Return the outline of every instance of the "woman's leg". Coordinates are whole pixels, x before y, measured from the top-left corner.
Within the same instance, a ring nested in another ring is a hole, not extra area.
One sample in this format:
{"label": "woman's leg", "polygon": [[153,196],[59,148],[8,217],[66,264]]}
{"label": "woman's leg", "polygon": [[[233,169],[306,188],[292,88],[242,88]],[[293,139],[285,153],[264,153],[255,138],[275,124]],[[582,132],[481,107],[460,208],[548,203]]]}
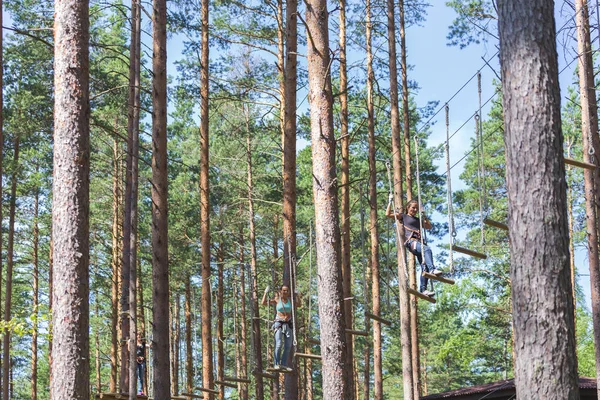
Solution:
{"label": "woman's leg", "polygon": [[293,342],[293,332],[291,328],[288,328],[286,333],[284,335],[284,346],[283,353],[281,358],[282,362],[283,365],[288,366],[288,359],[289,355]]}
{"label": "woman's leg", "polygon": [[143,392],[144,384],[144,375],[145,375],[144,371],[145,363],[138,363],[137,366],[138,377],[139,387],[139,392]]}
{"label": "woman's leg", "polygon": [[281,360],[282,360],[281,356],[283,344],[283,340],[282,336],[283,336],[282,330],[283,329],[279,328],[275,331],[275,358],[274,365],[276,366],[281,364]]}
{"label": "woman's leg", "polygon": [[[425,251],[422,251],[421,245],[421,241],[412,241],[411,246],[414,250],[413,254],[417,255],[421,268],[422,273],[425,272],[429,272],[428,263],[428,255],[427,250],[429,250],[429,257],[431,257],[431,250],[425,245]],[[421,274],[420,281],[420,287],[418,291],[423,292],[427,289],[428,279]],[[425,252],[425,263],[422,262],[422,256]]]}

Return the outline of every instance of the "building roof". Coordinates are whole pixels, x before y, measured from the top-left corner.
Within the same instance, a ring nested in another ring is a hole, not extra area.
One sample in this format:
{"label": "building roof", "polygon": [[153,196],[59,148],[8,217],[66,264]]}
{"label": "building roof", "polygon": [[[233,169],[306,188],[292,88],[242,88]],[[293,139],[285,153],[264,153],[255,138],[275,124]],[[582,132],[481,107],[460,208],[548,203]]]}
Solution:
{"label": "building roof", "polygon": [[[487,394],[486,399],[492,399],[496,397],[503,397],[508,393],[515,393],[515,388],[514,379],[509,379],[500,381],[444,392],[421,397],[421,400],[448,399],[467,399],[474,395],[480,395]],[[579,383],[580,389],[585,389],[596,390],[596,378],[579,377]]]}

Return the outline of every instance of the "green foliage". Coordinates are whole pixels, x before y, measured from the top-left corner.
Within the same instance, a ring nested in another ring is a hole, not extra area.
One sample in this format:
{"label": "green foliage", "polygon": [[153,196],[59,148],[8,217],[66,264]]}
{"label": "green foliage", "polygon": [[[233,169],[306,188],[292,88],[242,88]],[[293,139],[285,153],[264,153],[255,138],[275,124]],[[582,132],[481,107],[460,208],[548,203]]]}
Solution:
{"label": "green foliage", "polygon": [[482,41],[488,41],[490,37],[497,38],[496,29],[497,12],[494,0],[452,0],[446,2],[446,5],[454,10],[458,14],[450,27],[447,37],[450,46],[458,46],[462,49],[471,44],[478,44]]}

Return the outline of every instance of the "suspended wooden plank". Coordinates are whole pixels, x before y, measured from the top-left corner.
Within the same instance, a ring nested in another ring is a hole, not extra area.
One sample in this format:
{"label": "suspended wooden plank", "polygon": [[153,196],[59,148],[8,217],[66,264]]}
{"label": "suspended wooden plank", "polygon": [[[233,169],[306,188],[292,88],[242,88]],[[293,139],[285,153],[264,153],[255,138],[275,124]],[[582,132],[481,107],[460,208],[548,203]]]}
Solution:
{"label": "suspended wooden plank", "polygon": [[427,272],[423,272],[422,275],[423,276],[426,278],[438,281],[445,283],[454,285],[455,283],[456,282],[452,279],[445,278],[441,276],[435,275]]}
{"label": "suspended wooden plank", "polygon": [[218,380],[216,380],[214,381],[216,385],[228,387],[235,389],[237,389],[237,385],[232,383],[222,381]]}
{"label": "suspended wooden plank", "polygon": [[[109,393],[100,393],[95,395],[96,398],[106,400],[125,400],[129,399],[129,397],[128,393],[113,393],[107,392]],[[144,395],[137,395],[136,399],[144,399],[144,400],[148,399],[148,396]]]}
{"label": "suspended wooden plank", "polygon": [[424,300],[432,303],[436,303],[436,300],[432,297],[425,295],[411,288],[408,288],[406,289],[408,293]]}
{"label": "suspended wooden plank", "polygon": [[486,259],[488,257],[485,254],[475,251],[461,247],[460,246],[452,245],[452,250],[461,253],[474,257],[482,259]]}
{"label": "suspended wooden plank", "polygon": [[488,218],[484,218],[483,222],[487,225],[501,229],[507,231],[509,230],[507,225],[503,223],[492,220]]}
{"label": "suspended wooden plank", "polygon": [[320,345],[320,341],[319,339],[309,338],[308,337],[307,342],[314,345]]}
{"label": "suspended wooden plank", "polygon": [[565,164],[571,165],[576,167],[594,170],[598,167],[597,166],[591,163],[581,161],[565,157],[564,160]]}
{"label": "suspended wooden plank", "polygon": [[202,399],[204,398],[204,396],[193,394],[186,393],[182,393],[182,397],[183,396],[187,398]]}
{"label": "suspended wooden plank", "polygon": [[347,333],[358,336],[363,336],[368,337],[368,333],[367,331],[363,331],[348,329],[346,329],[346,333]]}
{"label": "suspended wooden plank", "polygon": [[375,320],[389,326],[393,325],[392,324],[392,322],[388,320],[376,315],[369,312],[365,312],[365,316],[368,318]]}
{"label": "suspended wooden plank", "polygon": [[223,380],[224,379],[226,381],[242,383],[251,383],[251,381],[250,379],[234,377],[230,377],[224,376]]}
{"label": "suspended wooden plank", "polygon": [[170,399],[173,400],[189,400],[189,398],[191,397],[182,395],[180,396],[171,396]]}
{"label": "suspended wooden plank", "polygon": [[219,391],[214,389],[200,387],[196,387],[193,389],[198,390],[204,392],[216,394],[219,394]]}
{"label": "suspended wooden plank", "polygon": [[264,372],[259,371],[255,371],[254,370],[253,375],[258,376],[269,379],[278,379],[277,375],[275,374],[271,374]]}
{"label": "suspended wooden plank", "polygon": [[271,368],[266,368],[266,371],[272,373],[291,373],[294,371],[290,370],[281,369]]}
{"label": "suspended wooden plank", "polygon": [[319,355],[303,353],[297,353],[297,352],[293,354],[297,357],[314,359],[319,360],[321,360],[322,357]]}

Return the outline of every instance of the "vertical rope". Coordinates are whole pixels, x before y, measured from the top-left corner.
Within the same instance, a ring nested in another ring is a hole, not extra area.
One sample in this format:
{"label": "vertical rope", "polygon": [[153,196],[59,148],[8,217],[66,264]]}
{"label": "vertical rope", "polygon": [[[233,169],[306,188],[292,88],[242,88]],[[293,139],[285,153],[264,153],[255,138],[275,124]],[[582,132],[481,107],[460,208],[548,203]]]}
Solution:
{"label": "vertical rope", "polygon": [[[421,192],[420,177],[419,154],[419,144],[418,137],[415,135],[414,139],[415,143],[416,168],[417,188],[418,204],[420,208],[419,211],[419,217],[421,249],[421,260],[425,261],[424,249],[425,245],[425,231],[423,227],[423,223],[424,213],[420,211],[423,209],[422,202]],[[433,280],[428,280],[431,284],[432,291],[434,291],[434,287]],[[424,271],[424,267],[421,265],[422,271]]]}
{"label": "vertical rope", "polygon": [[485,186],[485,159],[483,135],[482,122],[482,95],[481,74],[478,70],[478,90],[479,108],[478,115],[477,113],[475,119],[477,126],[477,141],[479,150],[479,154],[480,198],[480,216],[481,238],[481,245],[485,246],[484,223],[484,216],[487,211],[486,184]]}
{"label": "vertical rope", "polygon": [[456,236],[456,233],[454,225],[454,221],[452,200],[451,177],[449,145],[450,134],[449,129],[449,108],[448,104],[445,105],[446,123],[446,137],[447,139],[445,143],[446,162],[447,188],[448,216],[448,224],[450,236],[449,241],[450,245],[449,250],[449,263],[451,272],[454,272],[453,255],[452,247],[454,244],[454,240]]}
{"label": "vertical rope", "polygon": [[[361,251],[362,263],[367,269],[367,262],[365,254],[365,240],[364,236],[365,226],[365,210],[363,200],[363,186],[359,186],[360,206],[361,230],[361,236],[360,234],[361,242]],[[363,280],[363,289],[365,310],[369,309],[368,288],[368,283],[366,277]]]}
{"label": "vertical rope", "polygon": [[309,239],[309,278],[308,301],[308,331],[309,337],[311,337],[312,315],[312,279],[313,265],[312,261],[313,241],[313,230],[312,221],[310,222]]}
{"label": "vertical rope", "polygon": [[[296,278],[295,274],[296,272],[296,263],[294,258],[289,256],[290,276],[290,285],[292,309],[292,314],[293,340],[293,354],[295,354],[297,347],[296,325],[297,325],[295,309]],[[288,254],[292,254],[291,253],[290,239],[288,238],[287,242],[288,248]]]}

